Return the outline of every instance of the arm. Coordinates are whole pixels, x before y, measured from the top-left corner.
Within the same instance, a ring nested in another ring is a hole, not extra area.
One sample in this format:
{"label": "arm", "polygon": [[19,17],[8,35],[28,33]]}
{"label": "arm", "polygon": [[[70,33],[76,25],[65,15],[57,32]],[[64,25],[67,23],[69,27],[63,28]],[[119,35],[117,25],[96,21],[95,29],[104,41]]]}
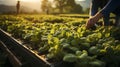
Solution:
{"label": "arm", "polygon": [[98,13],[87,21],[86,26],[87,29],[93,26],[94,26],[94,25],[99,19],[103,17],[103,14],[99,12]]}
{"label": "arm", "polygon": [[113,11],[119,6],[120,6],[120,0],[109,0],[109,1],[105,7],[99,12],[94,16],[87,21],[86,28],[89,28],[93,26],[99,19]]}

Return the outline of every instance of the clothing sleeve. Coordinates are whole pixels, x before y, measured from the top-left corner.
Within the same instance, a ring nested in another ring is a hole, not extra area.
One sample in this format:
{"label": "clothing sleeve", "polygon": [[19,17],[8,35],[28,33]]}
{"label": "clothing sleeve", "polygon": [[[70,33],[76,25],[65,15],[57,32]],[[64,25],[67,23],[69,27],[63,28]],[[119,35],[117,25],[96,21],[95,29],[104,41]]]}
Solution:
{"label": "clothing sleeve", "polygon": [[109,0],[105,7],[99,12],[102,13],[104,16],[116,10],[116,7],[117,9],[120,5],[120,0]]}
{"label": "clothing sleeve", "polygon": [[90,16],[93,16],[98,12],[99,4],[96,4],[98,2],[99,3],[98,0],[92,0],[92,2],[90,6]]}

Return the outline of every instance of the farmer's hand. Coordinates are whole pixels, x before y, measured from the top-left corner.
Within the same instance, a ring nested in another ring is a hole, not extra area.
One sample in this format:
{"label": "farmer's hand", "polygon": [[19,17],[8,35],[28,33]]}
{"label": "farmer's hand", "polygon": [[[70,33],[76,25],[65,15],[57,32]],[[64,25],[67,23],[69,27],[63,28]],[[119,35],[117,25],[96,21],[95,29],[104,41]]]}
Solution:
{"label": "farmer's hand", "polygon": [[86,23],[86,28],[88,29],[92,27],[93,25],[94,27],[94,25],[99,19],[103,17],[103,16],[99,11],[96,15],[89,19]]}
{"label": "farmer's hand", "polygon": [[92,27],[92,25],[93,27],[96,22],[96,19],[93,17],[89,19],[86,23],[86,28],[88,29]]}

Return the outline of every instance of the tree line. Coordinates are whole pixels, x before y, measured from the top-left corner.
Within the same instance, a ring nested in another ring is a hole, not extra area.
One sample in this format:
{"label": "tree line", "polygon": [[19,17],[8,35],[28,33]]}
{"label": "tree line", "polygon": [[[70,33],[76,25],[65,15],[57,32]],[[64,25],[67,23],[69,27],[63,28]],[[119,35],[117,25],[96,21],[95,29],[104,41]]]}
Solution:
{"label": "tree line", "polygon": [[81,5],[80,4],[76,4],[75,1],[76,0],[53,0],[53,2],[52,2],[48,0],[42,0],[41,3],[41,7],[42,11],[46,13],[46,14],[53,13],[83,13],[83,9]]}

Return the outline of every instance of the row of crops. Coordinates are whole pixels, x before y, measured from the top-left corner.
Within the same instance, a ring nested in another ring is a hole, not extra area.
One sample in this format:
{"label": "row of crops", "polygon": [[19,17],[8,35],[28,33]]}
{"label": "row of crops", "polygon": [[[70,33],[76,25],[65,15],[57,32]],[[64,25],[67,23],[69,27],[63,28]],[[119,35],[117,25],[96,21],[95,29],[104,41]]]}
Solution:
{"label": "row of crops", "polygon": [[71,18],[54,16],[46,15],[41,16],[37,15],[21,15],[17,16],[9,15],[1,15],[0,18],[0,28],[8,32],[13,36],[18,39],[18,38],[30,45],[26,45],[29,49],[37,51],[38,54],[40,55],[44,55],[43,57],[47,60],[51,61],[52,62],[58,62],[62,61],[72,63],[74,63],[74,67],[120,67],[120,38],[119,33],[120,35],[120,28],[118,27],[110,26],[104,27],[106,26],[98,26],[95,30],[87,29],[85,27],[86,20],[82,19]]}

